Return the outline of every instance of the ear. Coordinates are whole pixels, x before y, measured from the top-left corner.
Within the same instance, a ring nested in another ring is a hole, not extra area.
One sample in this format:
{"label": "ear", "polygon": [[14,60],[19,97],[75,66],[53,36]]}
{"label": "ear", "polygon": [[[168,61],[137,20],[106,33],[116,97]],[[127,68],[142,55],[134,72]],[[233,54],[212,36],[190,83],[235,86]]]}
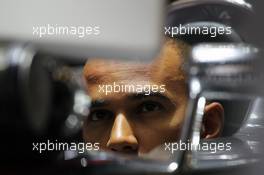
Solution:
{"label": "ear", "polygon": [[224,110],[223,106],[220,103],[214,102],[205,106],[204,114],[203,119],[202,129],[201,134],[201,138],[206,138],[206,139],[219,137],[221,134],[223,128],[224,118]]}

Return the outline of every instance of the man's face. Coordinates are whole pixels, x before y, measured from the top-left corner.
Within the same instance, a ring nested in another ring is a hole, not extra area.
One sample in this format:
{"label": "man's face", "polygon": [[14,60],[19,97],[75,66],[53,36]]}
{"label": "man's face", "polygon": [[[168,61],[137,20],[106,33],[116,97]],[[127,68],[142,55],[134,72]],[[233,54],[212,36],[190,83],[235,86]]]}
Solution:
{"label": "man's face", "polygon": [[[85,67],[84,73],[87,84],[87,90],[92,100],[92,105],[90,110],[90,114],[84,124],[83,134],[85,141],[94,143],[96,142],[100,143],[100,149],[124,153],[132,153],[138,155],[146,153],[165,142],[177,141],[179,136],[185,113],[185,109],[187,104],[187,90],[182,71],[180,71],[182,62],[172,50],[165,50],[164,56],[170,57],[174,54],[174,60],[170,61],[165,58],[159,58],[150,64],[127,63],[102,60],[98,60],[88,61]],[[132,92],[127,89],[116,91],[106,92],[106,85],[128,85],[136,87],[162,87],[162,91],[148,91],[148,93],[142,92]]]}

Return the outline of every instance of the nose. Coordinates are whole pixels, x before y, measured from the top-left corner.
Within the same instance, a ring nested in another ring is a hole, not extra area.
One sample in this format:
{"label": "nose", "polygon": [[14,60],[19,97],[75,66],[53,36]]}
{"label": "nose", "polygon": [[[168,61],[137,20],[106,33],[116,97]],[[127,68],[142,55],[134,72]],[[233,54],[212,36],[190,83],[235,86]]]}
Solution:
{"label": "nose", "polygon": [[110,135],[110,137],[107,143],[107,146],[110,150],[122,153],[136,153],[138,148],[138,142],[136,138],[133,133],[133,131],[128,121],[124,115],[120,113],[116,116]]}

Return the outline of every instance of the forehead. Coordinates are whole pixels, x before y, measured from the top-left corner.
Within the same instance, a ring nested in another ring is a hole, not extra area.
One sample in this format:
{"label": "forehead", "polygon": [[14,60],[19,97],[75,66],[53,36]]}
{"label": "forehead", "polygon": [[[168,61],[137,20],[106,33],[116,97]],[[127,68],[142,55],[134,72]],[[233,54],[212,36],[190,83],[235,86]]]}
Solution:
{"label": "forehead", "polygon": [[[106,94],[105,91],[107,87],[105,86],[113,85],[113,83],[120,85],[131,85],[143,87],[147,86],[151,88],[154,84],[160,91],[162,86],[166,89],[164,93],[160,94],[165,96],[172,101],[176,101],[176,98],[179,99],[185,96],[185,87],[183,78],[179,72],[175,72],[176,74],[170,78],[170,76],[174,73],[170,72],[166,72],[170,70],[168,68],[164,73],[164,67],[160,64],[147,64],[125,63],[119,63],[108,61],[98,61],[94,60],[87,64],[85,75],[85,77],[87,84],[88,92],[93,100],[100,99],[111,100],[117,100],[128,99],[127,97],[131,96],[134,92],[124,91],[116,93],[111,91],[110,93]],[[104,90],[100,92],[100,86],[104,86]]]}
{"label": "forehead", "polygon": [[85,79],[86,81],[90,86],[115,82],[124,83],[141,83],[146,82],[144,83],[151,81],[151,77],[150,66],[149,64],[142,64],[131,62],[124,62],[120,61],[118,62],[106,60],[90,60],[92,61],[88,61],[85,67],[84,72]]}
{"label": "forehead", "polygon": [[96,58],[88,60],[84,68],[84,73],[85,79],[88,85],[88,93],[94,93],[93,89],[97,86],[101,84],[113,83],[113,82],[125,84],[156,84],[158,85],[162,84],[166,85],[166,91],[170,91],[178,94],[184,89],[186,89],[185,80],[185,74],[182,69],[182,65],[184,60],[185,54],[188,50],[188,46],[186,46],[182,43],[176,43],[171,40],[165,43],[158,57],[154,59],[154,61],[150,63],[126,62],[120,60],[116,61],[104,59],[96,59]]}

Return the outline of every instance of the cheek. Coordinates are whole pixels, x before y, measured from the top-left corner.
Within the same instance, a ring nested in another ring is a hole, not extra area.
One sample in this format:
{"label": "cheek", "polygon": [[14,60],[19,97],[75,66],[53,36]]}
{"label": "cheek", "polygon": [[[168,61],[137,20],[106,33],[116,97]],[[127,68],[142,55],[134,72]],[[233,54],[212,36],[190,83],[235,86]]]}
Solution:
{"label": "cheek", "polygon": [[87,142],[96,143],[94,142],[100,143],[101,146],[106,144],[108,140],[109,132],[110,132],[108,127],[106,126],[97,126],[85,125],[83,128],[83,138],[85,142]]}
{"label": "cheek", "polygon": [[157,131],[152,130],[149,128],[138,130],[137,135],[137,139],[139,143],[139,153],[143,153],[141,154],[147,153],[159,146],[163,146],[165,142],[174,142],[178,141],[180,134],[180,132],[181,128],[179,127],[174,128],[168,127],[164,128],[159,128],[159,130]]}
{"label": "cheek", "polygon": [[174,112],[176,113],[171,113],[170,116],[161,116],[163,117],[156,119],[158,118],[153,117],[150,122],[143,122],[136,124],[137,126],[135,129],[138,141],[139,141],[139,152],[142,153],[146,153],[150,151],[156,147],[160,145],[162,145],[166,142],[174,142],[178,140],[180,135],[184,116],[177,116],[181,113],[179,112]]}

